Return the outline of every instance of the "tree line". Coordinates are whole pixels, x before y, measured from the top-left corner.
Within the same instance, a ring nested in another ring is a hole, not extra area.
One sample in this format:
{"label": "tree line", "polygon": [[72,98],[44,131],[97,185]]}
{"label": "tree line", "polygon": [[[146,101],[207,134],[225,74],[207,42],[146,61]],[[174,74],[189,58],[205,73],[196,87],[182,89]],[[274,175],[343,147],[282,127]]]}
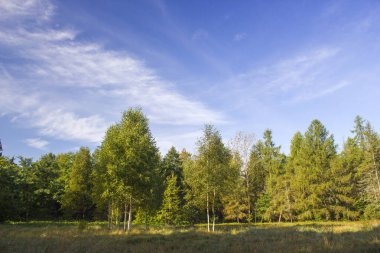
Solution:
{"label": "tree line", "polygon": [[132,108],[122,114],[122,119],[108,129],[100,146],[92,154],[87,147],[81,147],[77,153],[46,154],[36,161],[22,157],[0,157],[0,220],[65,219],[107,220],[109,228],[131,229],[132,223],[177,225],[207,222],[208,231],[215,230],[215,223],[224,221],[249,222],[324,220],[351,220],[380,218],[380,138],[369,122],[357,116],[354,123],[351,137],[347,138],[339,153],[333,137],[319,120],[313,120],[304,133],[298,132],[292,137],[289,154],[285,155],[274,142],[271,130],[266,130],[261,139],[255,141],[253,135],[240,132],[225,145],[217,128],[211,125],[204,126],[203,135],[196,143],[196,153],[192,154],[183,149],[180,153],[173,146],[163,158],[150,131],[148,119],[139,108]]}

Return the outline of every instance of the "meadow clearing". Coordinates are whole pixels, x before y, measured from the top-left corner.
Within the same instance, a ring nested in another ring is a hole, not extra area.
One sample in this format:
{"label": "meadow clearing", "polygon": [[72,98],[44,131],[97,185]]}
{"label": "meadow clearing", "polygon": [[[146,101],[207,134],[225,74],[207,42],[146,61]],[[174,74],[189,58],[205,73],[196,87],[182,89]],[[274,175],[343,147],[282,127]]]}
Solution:
{"label": "meadow clearing", "polygon": [[208,233],[204,224],[188,227],[151,227],[147,229],[136,225],[129,234],[119,230],[108,230],[105,223],[97,222],[89,223],[67,222],[51,222],[5,223],[0,225],[0,252],[137,252],[166,252],[234,252],[238,253],[243,252],[380,252],[380,221],[362,221],[360,222],[323,222],[283,223],[277,224],[273,223],[253,224],[221,224],[217,226],[215,232]]}

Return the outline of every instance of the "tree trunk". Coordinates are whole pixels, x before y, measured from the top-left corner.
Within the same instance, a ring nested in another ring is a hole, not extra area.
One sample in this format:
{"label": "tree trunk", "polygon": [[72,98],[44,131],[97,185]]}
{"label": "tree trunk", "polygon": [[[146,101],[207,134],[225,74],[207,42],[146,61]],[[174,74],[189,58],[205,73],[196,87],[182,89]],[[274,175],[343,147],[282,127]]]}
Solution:
{"label": "tree trunk", "polygon": [[246,186],[248,207],[248,220],[250,224],[251,221],[251,203],[249,191],[249,175],[247,170],[246,175]]}
{"label": "tree trunk", "polygon": [[113,198],[111,201],[111,215],[110,219],[111,225],[111,229],[113,229],[113,215],[114,217],[113,208]]}
{"label": "tree trunk", "polygon": [[127,229],[129,232],[131,228],[132,216],[132,195],[130,195],[129,204],[129,208],[128,223]]}
{"label": "tree trunk", "polygon": [[280,223],[281,222],[282,214],[282,210],[281,210],[278,222]]}
{"label": "tree trunk", "polygon": [[378,171],[375,159],[374,152],[372,152],[372,155],[374,167],[376,179],[378,188],[378,191],[377,195],[375,192],[376,197],[379,193],[380,195],[380,181],[378,173]]}
{"label": "tree trunk", "polygon": [[214,233],[215,229],[215,198],[216,192],[215,194],[215,190],[214,188],[213,195],[212,209],[213,215],[213,221],[212,230]]}
{"label": "tree trunk", "polygon": [[123,229],[124,233],[126,231],[126,227],[127,213],[127,200],[125,200],[124,211],[124,216],[123,225]]}
{"label": "tree trunk", "polygon": [[207,199],[206,203],[207,202],[206,204],[207,208],[206,213],[207,211],[207,228],[209,233],[210,231],[210,222],[209,207],[209,199],[208,186],[207,189]]}
{"label": "tree trunk", "polygon": [[115,219],[116,227],[116,229],[119,230],[120,228],[120,212],[119,208],[120,210],[119,205],[116,209],[116,213],[115,217],[116,221]]}

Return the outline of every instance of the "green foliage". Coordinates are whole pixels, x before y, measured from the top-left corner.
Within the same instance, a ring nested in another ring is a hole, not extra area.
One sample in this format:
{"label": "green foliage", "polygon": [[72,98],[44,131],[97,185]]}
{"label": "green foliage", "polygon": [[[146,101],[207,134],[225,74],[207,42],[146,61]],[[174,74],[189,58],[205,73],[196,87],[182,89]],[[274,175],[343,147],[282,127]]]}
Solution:
{"label": "green foliage", "polygon": [[197,144],[198,150],[198,154],[193,162],[187,164],[187,170],[185,170],[185,178],[187,178],[186,182],[189,187],[189,193],[191,197],[187,197],[189,201],[190,199],[194,205],[201,209],[206,209],[208,223],[209,221],[209,213],[212,212],[214,224],[216,219],[216,215],[217,201],[219,201],[222,195],[228,191],[234,176],[235,171],[230,169],[230,162],[231,156],[228,150],[223,143],[219,132],[212,125],[205,125],[204,134]]}
{"label": "green foliage", "polygon": [[163,159],[162,164],[162,170],[161,174],[164,179],[166,179],[172,175],[174,173],[178,181],[178,186],[182,183],[183,177],[183,172],[182,163],[180,159],[180,155],[174,147],[171,147],[168,152]]}
{"label": "green foliage", "polygon": [[166,180],[166,188],[164,194],[162,206],[159,212],[159,219],[164,223],[170,225],[174,225],[182,223],[183,217],[181,207],[180,194],[179,196],[180,190],[178,185],[177,187],[177,176],[172,172],[171,176],[168,176]]}
{"label": "green foliage", "polygon": [[99,197],[95,199],[100,207],[107,201],[109,208],[108,213],[110,217],[112,214],[122,212],[118,209],[123,206],[131,211],[132,203],[143,208],[147,211],[152,207],[153,200],[158,174],[159,156],[155,141],[152,136],[148,125],[148,121],[140,109],[130,109],[124,113],[120,122],[112,126],[107,130],[106,135],[99,150],[97,150],[95,159],[97,163],[94,175],[94,180],[100,184],[95,187],[95,191]]}
{"label": "green foliage", "polygon": [[59,219],[63,217],[108,220],[109,227],[120,226],[120,222],[134,219],[138,223],[191,224],[221,220],[242,222],[253,221],[351,220],[380,218],[380,137],[370,123],[356,116],[352,137],[347,138],[339,154],[333,138],[320,121],[314,119],[304,133],[297,132],[292,139],[288,157],[281,153],[280,147],[275,145],[271,130],[265,130],[263,137],[254,144],[252,139],[240,133],[228,148],[224,145],[220,133],[212,126],[206,125],[202,138],[197,143],[196,155],[192,155],[185,150],[179,154],[173,146],[162,160],[150,131],[148,121],[140,109],[130,109],[123,113],[121,121],[113,125],[108,129],[100,146],[91,154],[89,148],[82,148],[76,153],[46,154],[36,161],[23,157],[14,158],[0,157],[0,220]]}
{"label": "green foliage", "polygon": [[241,221],[247,220],[248,216],[248,208],[249,208],[246,201],[246,196],[243,185],[243,178],[237,178],[235,183],[236,183],[229,194],[225,194],[222,198],[224,219],[226,220],[233,221],[237,221],[238,223]]}
{"label": "green foliage", "polygon": [[91,156],[90,151],[88,148],[81,147],[77,154],[76,154],[71,168],[69,177],[62,200],[62,207],[66,214],[72,217],[84,219],[85,218],[91,218],[91,214],[89,212],[93,206],[93,202],[91,196],[92,190],[92,186],[91,177],[93,165],[93,160]]}
{"label": "green foliage", "polygon": [[18,180],[18,166],[14,163],[13,159],[9,159],[5,157],[0,157],[0,189],[1,187],[0,196],[0,222],[6,220],[11,219],[18,216],[19,212],[20,205],[20,201],[18,197],[18,185],[16,184]]}

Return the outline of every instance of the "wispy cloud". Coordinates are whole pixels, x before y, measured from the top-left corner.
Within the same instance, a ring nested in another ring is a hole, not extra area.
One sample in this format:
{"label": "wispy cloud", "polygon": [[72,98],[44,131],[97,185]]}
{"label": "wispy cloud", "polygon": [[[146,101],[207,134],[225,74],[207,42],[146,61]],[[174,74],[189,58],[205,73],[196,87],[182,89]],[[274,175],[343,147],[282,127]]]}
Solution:
{"label": "wispy cloud", "polygon": [[290,103],[297,103],[299,102],[312,100],[321,97],[323,97],[336,92],[339,90],[340,90],[348,85],[348,82],[344,81],[343,81],[339,83],[338,84],[327,87],[326,88],[316,92],[303,93],[299,94],[291,99],[289,102]]}
{"label": "wispy cloud", "polygon": [[[335,91],[334,89],[331,89],[332,83],[342,83],[342,80],[328,79],[333,76],[331,66],[334,61],[341,51],[339,48],[331,47],[325,47],[298,54],[287,59],[281,60],[269,66],[263,66],[239,75],[231,79],[229,83],[242,93],[247,93],[247,89],[252,89],[257,96],[277,95],[286,94],[285,99],[299,102],[314,99]],[[320,92],[322,89],[329,92]],[[304,95],[309,93],[313,95]]]}
{"label": "wispy cloud", "polygon": [[[200,124],[204,122],[224,122],[224,115],[209,109],[202,102],[193,101],[176,91],[174,84],[163,79],[142,61],[130,56],[126,51],[114,51],[106,49],[99,43],[82,41],[76,38],[78,32],[71,29],[52,29],[46,19],[52,19],[54,7],[49,1],[8,1],[0,0],[0,8],[7,16],[6,24],[0,30],[0,47],[4,47],[18,62],[17,66],[0,59],[1,77],[0,87],[2,94],[6,94],[5,99],[0,100],[0,114],[9,113],[15,115],[17,119],[27,120],[30,126],[37,128],[41,134],[66,140],[70,139],[96,142],[100,141],[108,124],[116,120],[110,112],[120,112],[130,106],[141,105],[153,122],[159,124],[185,124],[189,125]],[[24,23],[12,23],[19,16],[33,18],[38,24],[31,29]],[[67,89],[76,92],[71,95],[61,93]],[[84,97],[87,92],[97,96]],[[103,108],[106,103],[107,109]]]}
{"label": "wispy cloud", "polygon": [[66,140],[83,140],[91,142],[99,142],[102,138],[107,126],[106,121],[96,114],[89,116],[79,116],[74,112],[67,111],[64,106],[60,106],[61,101],[55,99],[57,95],[53,95],[53,98],[45,98],[41,92],[26,92],[23,87],[18,86],[16,80],[10,80],[5,74],[0,74],[0,88],[3,98],[0,102],[2,113],[14,115],[14,122],[23,122],[32,127],[39,129],[40,134]]}
{"label": "wispy cloud", "polygon": [[29,138],[31,139],[26,139],[25,142],[27,145],[33,148],[39,149],[43,149],[50,143],[47,141],[43,140],[39,138]]}

